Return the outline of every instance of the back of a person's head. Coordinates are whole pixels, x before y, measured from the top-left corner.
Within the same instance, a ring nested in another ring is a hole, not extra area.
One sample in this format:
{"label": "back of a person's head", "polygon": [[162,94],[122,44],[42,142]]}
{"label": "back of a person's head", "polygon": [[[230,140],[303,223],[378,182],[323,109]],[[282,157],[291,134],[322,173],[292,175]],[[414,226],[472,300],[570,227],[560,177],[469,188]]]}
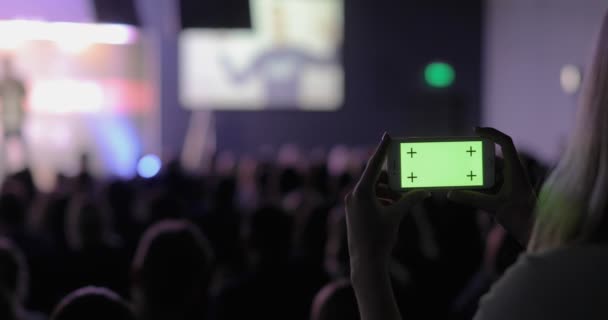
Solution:
{"label": "back of a person's head", "polygon": [[24,255],[11,241],[5,238],[0,238],[0,291],[4,292],[9,297],[13,299],[17,302],[22,302],[26,294],[27,282],[27,267]]}
{"label": "back of a person's head", "polygon": [[135,316],[131,309],[123,299],[115,293],[108,289],[95,287],[87,287],[76,290],[63,298],[52,313],[51,320],[134,320]]}
{"label": "back of a person's head", "polygon": [[358,320],[359,318],[358,306],[353,288],[348,280],[336,280],[326,285],[318,292],[313,301],[311,313],[311,320]]}
{"label": "back of a person's head", "polygon": [[149,313],[154,309],[165,309],[174,310],[181,307],[183,312],[191,312],[186,309],[197,305],[204,306],[209,282],[213,271],[214,259],[211,247],[205,237],[197,227],[190,223],[182,220],[164,220],[150,227],[144,234],[137,248],[133,264],[133,283],[135,292],[140,296],[136,297],[139,312]]}
{"label": "back of a person's head", "polygon": [[558,247],[575,242],[604,242],[608,241],[608,183],[608,15],[605,15],[601,28],[592,61],[585,79],[576,117],[576,123],[559,164],[547,180],[540,193],[536,211],[536,221],[529,244],[529,250],[536,251]]}
{"label": "back of a person's head", "polygon": [[101,206],[97,203],[86,197],[82,197],[78,196],[71,200],[65,219],[66,240],[69,246],[74,250],[81,250],[88,247],[103,245],[108,237],[110,225],[110,218],[107,209]]}

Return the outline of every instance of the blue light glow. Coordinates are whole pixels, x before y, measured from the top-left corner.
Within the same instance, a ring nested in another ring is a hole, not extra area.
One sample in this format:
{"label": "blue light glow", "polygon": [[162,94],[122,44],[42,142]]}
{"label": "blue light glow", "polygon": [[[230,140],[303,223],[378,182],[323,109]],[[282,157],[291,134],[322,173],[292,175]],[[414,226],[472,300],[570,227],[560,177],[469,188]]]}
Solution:
{"label": "blue light glow", "polygon": [[146,155],[139,160],[137,167],[137,171],[140,176],[144,178],[150,178],[155,176],[160,171],[161,167],[161,161],[158,156],[150,154]]}
{"label": "blue light glow", "polygon": [[132,177],[135,173],[137,161],[137,155],[140,151],[140,142],[136,131],[131,121],[124,117],[118,116],[111,116],[93,115],[88,118],[90,127],[93,128],[95,136],[95,142],[102,156],[104,171],[125,178]]}

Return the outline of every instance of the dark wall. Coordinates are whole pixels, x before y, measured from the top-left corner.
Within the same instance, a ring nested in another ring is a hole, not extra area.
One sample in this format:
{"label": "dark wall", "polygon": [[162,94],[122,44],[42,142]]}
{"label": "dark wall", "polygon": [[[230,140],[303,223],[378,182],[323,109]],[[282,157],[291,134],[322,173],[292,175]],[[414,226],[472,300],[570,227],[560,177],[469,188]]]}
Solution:
{"label": "dark wall", "polygon": [[[470,132],[470,128],[479,122],[482,6],[481,0],[463,1],[431,0],[421,1],[345,0],[345,42],[343,52],[346,81],[345,105],[338,112],[313,112],[279,111],[252,112],[214,111],[217,132],[218,148],[242,151],[255,150],[262,144],[278,145],[290,142],[297,143],[305,147],[328,146],[339,143],[352,145],[376,143],[385,129],[395,136],[410,135],[444,135]],[[177,96],[174,92],[163,99],[163,144],[166,150],[179,151],[187,125],[188,112],[175,109]],[[450,62],[456,68],[456,83],[449,90],[431,90],[425,87],[422,75],[424,66],[433,59]],[[175,86],[177,76],[174,68],[170,75],[163,77],[163,84]],[[172,48],[173,56],[165,57],[164,63],[175,63],[176,51]]]}

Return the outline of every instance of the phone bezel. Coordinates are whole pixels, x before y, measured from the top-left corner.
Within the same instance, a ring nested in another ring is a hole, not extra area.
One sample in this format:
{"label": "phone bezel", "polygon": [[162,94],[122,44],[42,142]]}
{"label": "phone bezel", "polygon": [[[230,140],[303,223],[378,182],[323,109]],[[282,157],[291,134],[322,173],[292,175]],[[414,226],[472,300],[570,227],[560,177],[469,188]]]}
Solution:
{"label": "phone bezel", "polygon": [[[389,187],[393,190],[401,191],[419,189],[447,190],[464,189],[489,189],[494,185],[495,175],[495,147],[493,142],[482,137],[467,136],[465,137],[420,137],[398,138],[393,138],[389,146],[389,150],[387,160],[387,170],[389,182]],[[400,168],[400,143],[405,142],[457,142],[460,141],[482,141],[483,155],[484,184],[480,186],[463,186],[441,187],[407,188],[401,187]]]}

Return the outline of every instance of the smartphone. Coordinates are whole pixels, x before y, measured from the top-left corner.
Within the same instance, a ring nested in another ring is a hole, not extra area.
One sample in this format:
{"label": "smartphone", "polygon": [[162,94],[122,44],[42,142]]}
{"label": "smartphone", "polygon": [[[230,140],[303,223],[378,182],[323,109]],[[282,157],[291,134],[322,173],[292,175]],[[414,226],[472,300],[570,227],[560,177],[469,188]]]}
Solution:
{"label": "smartphone", "polygon": [[495,151],[493,142],[480,137],[449,137],[447,138],[409,138],[393,139],[389,148],[387,167],[390,188],[394,190],[423,189],[486,189],[492,187],[494,183],[495,163]]}

